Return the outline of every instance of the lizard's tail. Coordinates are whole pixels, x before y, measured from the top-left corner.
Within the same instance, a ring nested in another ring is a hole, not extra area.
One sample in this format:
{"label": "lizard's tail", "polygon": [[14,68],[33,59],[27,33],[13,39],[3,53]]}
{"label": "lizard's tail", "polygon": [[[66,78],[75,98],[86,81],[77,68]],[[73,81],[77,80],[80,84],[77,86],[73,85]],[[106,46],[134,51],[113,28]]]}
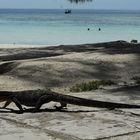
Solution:
{"label": "lizard's tail", "polygon": [[62,98],[58,101],[62,100],[61,101],[71,104],[82,106],[92,107],[107,108],[113,109],[114,108],[140,108],[140,105],[135,105],[120,103],[111,102],[101,101],[95,100],[85,99],[77,97],[66,95],[61,95],[63,96],[59,96],[59,98]]}

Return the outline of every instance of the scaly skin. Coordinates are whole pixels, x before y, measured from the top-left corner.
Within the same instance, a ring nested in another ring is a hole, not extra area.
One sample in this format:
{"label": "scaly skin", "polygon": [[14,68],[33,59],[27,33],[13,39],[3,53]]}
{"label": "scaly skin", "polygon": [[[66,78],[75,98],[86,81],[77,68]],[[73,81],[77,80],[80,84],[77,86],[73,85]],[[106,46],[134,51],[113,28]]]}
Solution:
{"label": "scaly skin", "polygon": [[8,101],[7,102],[5,105],[6,108],[11,102],[14,102],[18,108],[19,108],[20,112],[24,112],[23,111],[22,105],[33,107],[35,107],[34,112],[38,111],[43,104],[53,101],[55,102],[59,102],[61,105],[62,106],[56,108],[63,109],[61,108],[66,107],[67,104],[71,104],[75,105],[91,107],[106,108],[110,109],[119,108],[140,108],[140,105],[135,105],[127,104],[117,103],[102,101],[86,99],[72,96],[68,95],[65,95],[49,91],[41,90],[29,90],[25,91],[10,92],[6,91],[0,91],[0,100]]}

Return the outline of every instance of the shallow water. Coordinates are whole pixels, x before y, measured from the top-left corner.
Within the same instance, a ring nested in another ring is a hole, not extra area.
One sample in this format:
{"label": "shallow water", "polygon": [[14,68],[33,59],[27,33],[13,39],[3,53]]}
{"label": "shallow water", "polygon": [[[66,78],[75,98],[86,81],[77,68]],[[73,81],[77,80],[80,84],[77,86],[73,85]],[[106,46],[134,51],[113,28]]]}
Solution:
{"label": "shallow water", "polygon": [[[9,44],[13,43],[20,44],[37,44],[41,45],[46,44],[46,45],[65,44],[76,44],[91,43],[107,41],[120,40],[125,40],[129,41],[133,39],[139,40],[140,34],[140,11],[117,11],[107,10],[109,11],[101,10],[72,10],[72,14],[64,14],[64,10],[35,10],[31,9],[25,10],[21,9],[15,10],[16,9],[11,10],[7,9],[0,9],[0,44]],[[97,30],[101,27],[101,31]],[[88,27],[90,29],[88,32]]]}

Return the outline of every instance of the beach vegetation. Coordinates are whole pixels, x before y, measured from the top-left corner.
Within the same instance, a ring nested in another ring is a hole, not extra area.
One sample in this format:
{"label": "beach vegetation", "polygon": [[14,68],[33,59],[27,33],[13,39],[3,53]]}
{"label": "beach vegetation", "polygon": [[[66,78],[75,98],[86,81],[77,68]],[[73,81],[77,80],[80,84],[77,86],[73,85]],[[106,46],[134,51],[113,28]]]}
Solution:
{"label": "beach vegetation", "polygon": [[139,86],[140,82],[140,77],[138,76],[136,76],[131,79],[135,81],[135,84],[138,84]]}
{"label": "beach vegetation", "polygon": [[70,88],[70,92],[82,92],[87,91],[96,90],[102,87],[103,86],[108,86],[116,84],[112,81],[110,80],[94,80],[87,82],[83,82],[79,84],[77,84],[73,86]]}

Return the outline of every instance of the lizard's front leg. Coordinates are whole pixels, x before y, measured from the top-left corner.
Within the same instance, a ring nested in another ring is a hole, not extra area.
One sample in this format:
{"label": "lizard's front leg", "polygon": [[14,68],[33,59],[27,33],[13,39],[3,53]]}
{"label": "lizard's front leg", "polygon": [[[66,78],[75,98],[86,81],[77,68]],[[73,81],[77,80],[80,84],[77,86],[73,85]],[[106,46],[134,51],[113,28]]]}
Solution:
{"label": "lizard's front leg", "polygon": [[6,108],[12,101],[11,100],[7,100],[3,106],[2,107],[2,108]]}
{"label": "lizard's front leg", "polygon": [[16,105],[19,109],[18,113],[23,113],[23,109],[19,101],[14,97],[13,96],[12,100]]}

